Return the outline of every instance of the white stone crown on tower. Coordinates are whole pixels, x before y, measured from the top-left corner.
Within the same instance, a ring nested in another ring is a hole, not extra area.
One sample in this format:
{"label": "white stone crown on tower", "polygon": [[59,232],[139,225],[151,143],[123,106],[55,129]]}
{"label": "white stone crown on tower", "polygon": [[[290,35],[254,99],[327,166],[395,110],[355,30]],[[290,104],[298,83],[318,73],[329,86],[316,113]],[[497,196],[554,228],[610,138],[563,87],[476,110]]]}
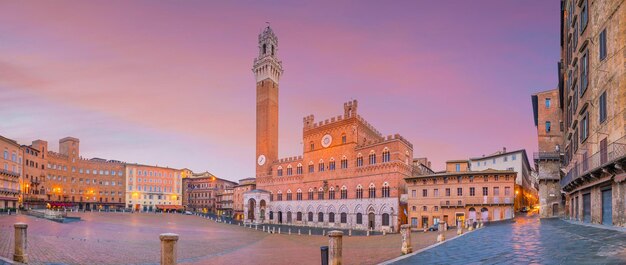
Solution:
{"label": "white stone crown on tower", "polygon": [[254,59],[253,70],[256,78],[256,82],[259,82],[269,78],[277,84],[283,72],[282,62],[278,60],[277,53],[278,55],[278,39],[271,28],[268,25],[258,37],[259,51],[258,57]]}

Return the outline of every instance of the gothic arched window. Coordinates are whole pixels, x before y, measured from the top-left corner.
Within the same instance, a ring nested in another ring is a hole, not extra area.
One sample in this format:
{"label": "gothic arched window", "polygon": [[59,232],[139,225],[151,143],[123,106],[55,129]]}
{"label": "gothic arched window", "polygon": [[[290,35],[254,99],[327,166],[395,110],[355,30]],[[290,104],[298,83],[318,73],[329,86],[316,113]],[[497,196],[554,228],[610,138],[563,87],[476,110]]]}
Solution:
{"label": "gothic arched window", "polygon": [[373,150],[372,150],[369,155],[369,164],[372,165],[376,164],[376,155]]}
{"label": "gothic arched window", "polygon": [[382,154],[383,156],[383,162],[389,162],[390,160],[390,153],[388,149],[389,148],[385,148]]}
{"label": "gothic arched window", "polygon": [[390,197],[390,190],[389,185],[386,181],[383,185],[382,190],[382,197],[386,198],[389,197]]}
{"label": "gothic arched window", "polygon": [[346,157],[347,156],[343,156],[341,160],[341,167],[342,169],[346,169],[348,166],[348,161]]}
{"label": "gothic arched window", "polygon": [[299,175],[303,174],[303,171],[302,164],[299,163],[297,166],[297,173],[295,173]]}
{"label": "gothic arched window", "polygon": [[376,198],[376,191],[375,186],[372,182],[369,186],[369,198]]}

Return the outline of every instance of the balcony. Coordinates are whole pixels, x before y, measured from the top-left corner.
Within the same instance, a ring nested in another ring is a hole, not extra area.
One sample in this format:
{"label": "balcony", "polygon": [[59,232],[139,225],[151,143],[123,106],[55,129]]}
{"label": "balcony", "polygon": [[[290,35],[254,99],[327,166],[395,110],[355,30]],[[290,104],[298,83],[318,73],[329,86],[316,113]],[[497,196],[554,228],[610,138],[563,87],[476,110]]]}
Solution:
{"label": "balcony", "polygon": [[10,176],[18,178],[20,177],[20,174],[8,170],[0,169],[0,174],[4,174]]}
{"label": "balcony", "polygon": [[565,177],[561,178],[560,184],[563,190],[570,191],[586,181],[597,177],[600,175],[600,171],[608,172],[617,162],[626,160],[626,136],[625,136],[601,149],[597,152],[590,156],[582,159],[575,163],[568,172]]}
{"label": "balcony", "polygon": [[561,153],[559,152],[535,152],[533,155],[534,160],[535,162],[540,161],[556,161],[560,160],[561,156]]}
{"label": "balcony", "polygon": [[440,201],[440,207],[445,208],[462,208],[466,206],[492,205],[511,205],[515,202],[513,197],[502,197],[478,196],[475,197],[452,198],[448,200],[444,200]]}
{"label": "balcony", "polygon": [[0,188],[0,193],[5,194],[17,195],[21,192],[20,191],[19,189],[12,189],[4,188]]}

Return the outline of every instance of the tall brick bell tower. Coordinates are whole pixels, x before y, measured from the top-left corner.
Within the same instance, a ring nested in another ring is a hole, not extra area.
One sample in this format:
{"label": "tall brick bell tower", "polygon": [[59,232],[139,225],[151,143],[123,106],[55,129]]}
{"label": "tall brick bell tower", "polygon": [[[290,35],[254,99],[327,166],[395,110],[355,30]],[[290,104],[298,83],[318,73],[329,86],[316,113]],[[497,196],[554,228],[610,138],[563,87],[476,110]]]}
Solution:
{"label": "tall brick bell tower", "polygon": [[257,119],[256,124],[256,176],[259,177],[271,176],[271,165],[278,157],[278,103],[279,79],[283,72],[282,63],[277,57],[278,49],[278,39],[272,30],[268,25],[258,37],[259,51],[258,57],[254,59],[253,71],[256,79],[256,86],[257,104],[256,115]]}

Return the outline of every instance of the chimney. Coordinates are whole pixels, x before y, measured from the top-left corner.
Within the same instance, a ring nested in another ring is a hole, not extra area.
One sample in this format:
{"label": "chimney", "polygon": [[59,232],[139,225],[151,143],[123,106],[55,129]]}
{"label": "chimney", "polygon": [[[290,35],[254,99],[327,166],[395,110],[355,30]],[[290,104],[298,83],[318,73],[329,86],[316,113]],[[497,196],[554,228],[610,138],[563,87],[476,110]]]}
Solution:
{"label": "chimney", "polygon": [[503,147],[503,153],[506,153],[506,147]]}

